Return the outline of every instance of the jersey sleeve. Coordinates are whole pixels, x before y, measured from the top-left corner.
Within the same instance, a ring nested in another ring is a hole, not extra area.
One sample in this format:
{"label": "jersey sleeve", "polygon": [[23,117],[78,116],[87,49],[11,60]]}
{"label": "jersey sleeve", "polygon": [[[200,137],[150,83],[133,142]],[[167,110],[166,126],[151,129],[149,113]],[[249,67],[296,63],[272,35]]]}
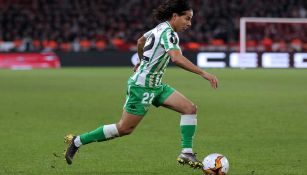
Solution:
{"label": "jersey sleeve", "polygon": [[153,30],[151,30],[147,32],[142,35],[147,39],[150,35],[151,35],[152,31]]}
{"label": "jersey sleeve", "polygon": [[161,44],[165,47],[164,48],[167,53],[168,51],[174,49],[181,50],[179,44],[179,38],[177,34],[171,30],[170,29],[163,32],[162,36],[161,40]]}

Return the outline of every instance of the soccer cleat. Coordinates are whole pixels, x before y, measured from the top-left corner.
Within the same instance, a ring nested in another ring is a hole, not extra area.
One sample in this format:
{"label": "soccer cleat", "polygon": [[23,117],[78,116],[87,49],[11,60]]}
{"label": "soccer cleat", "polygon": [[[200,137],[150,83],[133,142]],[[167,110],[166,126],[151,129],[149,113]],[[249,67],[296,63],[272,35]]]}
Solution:
{"label": "soccer cleat", "polygon": [[70,134],[66,136],[65,135],[64,142],[68,144],[69,144],[69,145],[65,153],[65,157],[67,164],[71,165],[72,164],[72,160],[78,149],[79,148],[75,146],[74,141],[76,137],[77,136],[74,136]]}
{"label": "soccer cleat", "polygon": [[196,157],[196,153],[181,153],[178,157],[177,159],[178,163],[179,163],[183,165],[187,164],[191,166],[193,168],[202,168],[203,166],[202,162],[197,159]]}

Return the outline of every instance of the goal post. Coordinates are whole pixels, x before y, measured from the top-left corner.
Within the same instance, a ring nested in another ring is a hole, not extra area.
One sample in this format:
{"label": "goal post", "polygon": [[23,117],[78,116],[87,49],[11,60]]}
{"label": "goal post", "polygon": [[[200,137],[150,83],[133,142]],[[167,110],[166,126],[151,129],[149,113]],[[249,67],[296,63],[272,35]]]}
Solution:
{"label": "goal post", "polygon": [[240,20],[240,53],[242,54],[246,53],[246,35],[247,33],[246,28],[246,24],[249,23],[307,23],[307,19],[305,18],[275,18],[257,17],[241,17]]}

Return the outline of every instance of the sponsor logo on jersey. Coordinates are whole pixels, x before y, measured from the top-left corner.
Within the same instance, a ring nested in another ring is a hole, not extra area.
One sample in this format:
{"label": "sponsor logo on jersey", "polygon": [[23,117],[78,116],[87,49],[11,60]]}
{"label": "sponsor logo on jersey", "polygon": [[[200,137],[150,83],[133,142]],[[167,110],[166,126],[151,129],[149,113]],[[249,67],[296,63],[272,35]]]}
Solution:
{"label": "sponsor logo on jersey", "polygon": [[178,40],[176,36],[173,34],[172,33],[170,38],[171,39],[169,39],[172,44],[177,44]]}

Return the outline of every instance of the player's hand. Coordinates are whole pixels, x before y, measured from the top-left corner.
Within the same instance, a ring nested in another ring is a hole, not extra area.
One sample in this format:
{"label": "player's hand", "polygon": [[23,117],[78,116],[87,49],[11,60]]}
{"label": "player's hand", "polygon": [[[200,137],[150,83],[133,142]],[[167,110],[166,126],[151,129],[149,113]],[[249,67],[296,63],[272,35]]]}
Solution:
{"label": "player's hand", "polygon": [[211,85],[215,90],[218,86],[218,81],[217,77],[213,75],[206,72],[201,76],[210,82]]}
{"label": "player's hand", "polygon": [[140,65],[140,63],[138,63],[134,66],[133,70],[135,73]]}

